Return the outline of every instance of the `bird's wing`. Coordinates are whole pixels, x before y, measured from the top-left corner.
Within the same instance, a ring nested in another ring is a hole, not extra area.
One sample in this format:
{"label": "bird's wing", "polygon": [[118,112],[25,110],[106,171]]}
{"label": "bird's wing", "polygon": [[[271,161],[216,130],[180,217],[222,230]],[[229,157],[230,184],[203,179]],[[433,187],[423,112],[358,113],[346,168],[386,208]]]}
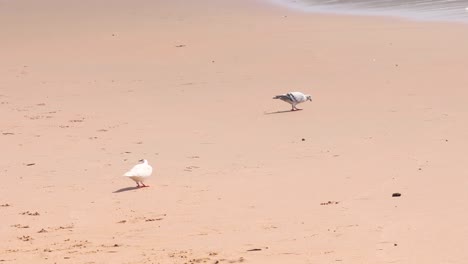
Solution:
{"label": "bird's wing", "polygon": [[145,171],[145,175],[143,176],[148,177],[152,174],[152,172],[153,170],[151,166],[149,165],[147,165]]}
{"label": "bird's wing", "polygon": [[141,165],[144,165],[142,164],[138,164],[136,165],[131,169],[124,174],[124,176],[130,176],[128,177],[135,176],[141,176],[139,175],[138,175],[141,170]]}
{"label": "bird's wing", "polygon": [[306,101],[307,99],[305,95],[303,93],[299,92],[292,92],[288,93],[288,94],[295,98],[295,102],[299,103],[302,102]]}
{"label": "bird's wing", "polygon": [[296,102],[294,96],[291,95],[293,94],[287,93],[289,94],[278,95],[272,98],[275,99],[279,99],[283,101],[287,102],[291,104],[295,102]]}

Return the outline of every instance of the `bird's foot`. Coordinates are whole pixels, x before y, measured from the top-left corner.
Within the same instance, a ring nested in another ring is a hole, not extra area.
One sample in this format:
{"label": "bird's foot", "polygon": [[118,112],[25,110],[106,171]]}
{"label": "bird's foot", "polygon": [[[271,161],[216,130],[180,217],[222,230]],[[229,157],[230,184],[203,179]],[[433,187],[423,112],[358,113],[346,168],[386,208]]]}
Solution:
{"label": "bird's foot", "polygon": [[292,111],[299,111],[303,109],[296,108],[291,110]]}

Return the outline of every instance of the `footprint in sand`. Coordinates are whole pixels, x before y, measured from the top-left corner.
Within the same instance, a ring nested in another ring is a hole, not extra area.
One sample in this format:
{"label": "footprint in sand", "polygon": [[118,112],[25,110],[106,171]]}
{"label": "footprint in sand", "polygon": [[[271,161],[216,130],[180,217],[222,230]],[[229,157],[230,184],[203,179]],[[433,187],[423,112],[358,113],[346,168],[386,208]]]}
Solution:
{"label": "footprint in sand", "polygon": [[73,229],[74,227],[74,225],[73,224],[69,224],[71,225],[60,226],[54,229],[57,230],[62,230]]}
{"label": "footprint in sand", "polygon": [[123,220],[116,222],[122,224],[129,222],[130,223],[136,223],[141,221],[150,222],[160,221],[163,220],[166,215],[167,214],[162,214],[163,217],[154,218],[138,217],[131,220]]}
{"label": "footprint in sand", "polygon": [[197,169],[201,167],[195,166],[187,166],[184,170],[184,171],[191,172],[194,170],[192,169]]}
{"label": "footprint in sand", "polygon": [[38,211],[34,212],[26,211],[19,214],[23,215],[36,216],[37,216],[41,215],[37,212]]}
{"label": "footprint in sand", "polygon": [[327,202],[322,203],[319,205],[332,205],[339,204],[339,202],[337,201],[329,201]]}
{"label": "footprint in sand", "polygon": [[69,225],[54,227],[47,227],[47,229],[42,228],[42,229],[37,232],[38,233],[48,233],[50,231],[67,230],[72,231],[72,230],[74,227],[74,225],[73,224],[69,224]]}
{"label": "footprint in sand", "polygon": [[25,241],[29,241],[33,240],[33,238],[29,236],[25,235],[22,236],[17,238],[20,240]]}
{"label": "footprint in sand", "polygon": [[32,120],[37,120],[47,118],[45,119],[53,118],[53,116],[47,115],[24,115],[24,117],[29,119]]}
{"label": "footprint in sand", "polygon": [[165,218],[148,218],[150,219],[145,219],[145,222],[150,222],[163,220]]}
{"label": "footprint in sand", "polygon": [[69,120],[69,122],[74,123],[80,123],[84,121],[84,118],[80,119],[75,119]]}
{"label": "footprint in sand", "polygon": [[11,226],[12,227],[23,229],[28,228],[30,227],[27,225],[16,224]]}

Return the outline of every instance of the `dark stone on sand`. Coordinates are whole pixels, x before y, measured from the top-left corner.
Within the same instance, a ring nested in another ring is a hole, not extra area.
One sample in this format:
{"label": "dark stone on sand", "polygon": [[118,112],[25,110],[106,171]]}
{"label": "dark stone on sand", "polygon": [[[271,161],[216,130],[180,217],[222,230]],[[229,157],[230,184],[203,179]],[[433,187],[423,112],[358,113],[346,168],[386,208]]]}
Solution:
{"label": "dark stone on sand", "polygon": [[401,193],[394,193],[393,192],[392,197],[400,197],[401,195]]}

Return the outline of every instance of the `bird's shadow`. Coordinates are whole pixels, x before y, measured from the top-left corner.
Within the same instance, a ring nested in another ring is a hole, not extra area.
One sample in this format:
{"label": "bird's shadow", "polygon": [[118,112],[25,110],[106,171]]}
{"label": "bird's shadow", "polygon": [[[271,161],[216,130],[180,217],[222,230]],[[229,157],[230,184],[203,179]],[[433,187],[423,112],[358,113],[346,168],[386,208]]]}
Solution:
{"label": "bird's shadow", "polygon": [[129,191],[135,190],[140,188],[137,187],[135,186],[133,187],[127,187],[119,189],[113,192],[114,193],[119,193]]}
{"label": "bird's shadow", "polygon": [[277,111],[273,112],[267,112],[263,113],[266,115],[277,114],[287,113],[291,113],[296,112],[301,110],[303,109],[299,109],[294,111],[290,110]]}

